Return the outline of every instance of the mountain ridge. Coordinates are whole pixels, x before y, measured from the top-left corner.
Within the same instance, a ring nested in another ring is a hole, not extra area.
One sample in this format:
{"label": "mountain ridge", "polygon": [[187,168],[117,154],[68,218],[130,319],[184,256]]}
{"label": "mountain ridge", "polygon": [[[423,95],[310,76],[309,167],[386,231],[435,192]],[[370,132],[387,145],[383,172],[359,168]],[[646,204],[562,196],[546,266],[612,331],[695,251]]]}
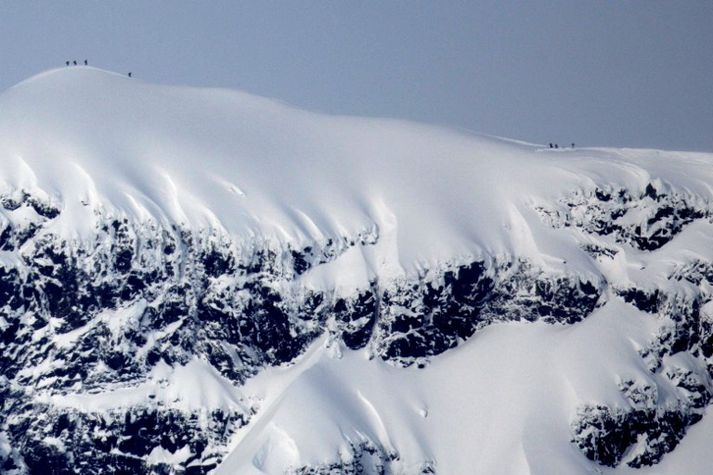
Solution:
{"label": "mountain ridge", "polygon": [[[549,149],[530,144],[464,134],[408,122],[315,114],[243,93],[152,85],[88,67],[69,68],[35,76],[0,95],[0,392],[0,468],[9,473],[102,473],[398,473],[653,473],[659,463],[686,466],[676,455],[690,428],[710,427],[707,411],[713,395],[713,241],[713,154],[625,149]],[[694,447],[711,434],[697,429]]]}

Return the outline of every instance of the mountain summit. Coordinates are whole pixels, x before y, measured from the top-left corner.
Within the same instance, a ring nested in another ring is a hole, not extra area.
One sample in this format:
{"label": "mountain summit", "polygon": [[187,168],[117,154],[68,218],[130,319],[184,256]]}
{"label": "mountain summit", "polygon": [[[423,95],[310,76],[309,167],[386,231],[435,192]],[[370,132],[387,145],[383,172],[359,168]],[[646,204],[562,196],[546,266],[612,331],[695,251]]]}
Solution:
{"label": "mountain summit", "polygon": [[372,474],[571,473],[708,473],[709,465],[699,452],[713,440],[713,421],[705,414],[713,394],[713,154],[605,148],[557,149],[403,121],[318,114],[238,91],[154,85],[90,67],[69,67],[39,74],[0,94],[0,467],[3,473],[221,473]]}

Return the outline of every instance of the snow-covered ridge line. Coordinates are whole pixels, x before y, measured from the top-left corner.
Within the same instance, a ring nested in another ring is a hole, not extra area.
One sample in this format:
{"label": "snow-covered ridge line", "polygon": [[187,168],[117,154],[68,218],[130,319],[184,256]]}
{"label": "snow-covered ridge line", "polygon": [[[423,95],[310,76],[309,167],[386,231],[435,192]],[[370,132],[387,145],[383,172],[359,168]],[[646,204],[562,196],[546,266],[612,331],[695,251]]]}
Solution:
{"label": "snow-covered ridge line", "polygon": [[274,101],[234,91],[157,86],[90,68],[76,67],[44,73],[0,94],[0,470],[15,474],[62,471],[69,466],[82,472],[239,473],[473,473],[575,473],[626,472],[631,468],[665,462],[704,415],[713,398],[713,154],[616,149],[547,150],[536,145],[471,135],[402,121],[330,116],[302,111]]}
{"label": "snow-covered ridge line", "polygon": [[393,233],[394,249],[385,266],[412,269],[422,263],[434,263],[460,255],[537,253],[537,247],[551,238],[530,214],[533,202],[551,203],[564,194],[605,183],[634,191],[660,179],[710,200],[711,154],[608,149],[548,150],[529,144],[465,134],[405,121],[331,116],[302,111],[272,100],[234,91],[153,85],[88,67],[47,71],[0,94],[0,191],[24,190],[64,210],[53,231],[68,237],[91,234],[97,222],[95,212],[192,228],[214,228],[242,238],[259,236],[292,243],[296,248],[377,228],[382,234]]}

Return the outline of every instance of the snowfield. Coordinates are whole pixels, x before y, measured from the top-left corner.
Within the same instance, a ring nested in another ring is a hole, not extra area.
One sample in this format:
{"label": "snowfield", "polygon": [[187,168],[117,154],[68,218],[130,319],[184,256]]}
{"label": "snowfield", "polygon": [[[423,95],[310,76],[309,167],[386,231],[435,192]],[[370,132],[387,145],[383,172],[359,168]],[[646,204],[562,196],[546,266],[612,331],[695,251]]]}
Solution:
{"label": "snowfield", "polygon": [[713,275],[713,154],[607,148],[557,149],[397,120],[324,115],[237,91],[154,85],[90,67],[72,67],[44,72],[0,94],[0,473],[32,473],[417,474],[633,474],[710,474],[708,448],[713,442]]}

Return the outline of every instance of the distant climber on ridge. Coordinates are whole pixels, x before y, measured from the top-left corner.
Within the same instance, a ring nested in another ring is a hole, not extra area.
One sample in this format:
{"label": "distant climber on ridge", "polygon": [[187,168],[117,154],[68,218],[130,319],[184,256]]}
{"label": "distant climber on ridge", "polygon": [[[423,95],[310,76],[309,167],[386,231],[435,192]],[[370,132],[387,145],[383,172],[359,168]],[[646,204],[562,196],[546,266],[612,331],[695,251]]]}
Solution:
{"label": "distant climber on ridge", "polygon": [[128,75],[129,78],[133,77],[132,76],[132,72],[129,72]]}
{"label": "distant climber on ridge", "polygon": [[85,58],[84,63],[85,66],[88,65],[88,62]]}

